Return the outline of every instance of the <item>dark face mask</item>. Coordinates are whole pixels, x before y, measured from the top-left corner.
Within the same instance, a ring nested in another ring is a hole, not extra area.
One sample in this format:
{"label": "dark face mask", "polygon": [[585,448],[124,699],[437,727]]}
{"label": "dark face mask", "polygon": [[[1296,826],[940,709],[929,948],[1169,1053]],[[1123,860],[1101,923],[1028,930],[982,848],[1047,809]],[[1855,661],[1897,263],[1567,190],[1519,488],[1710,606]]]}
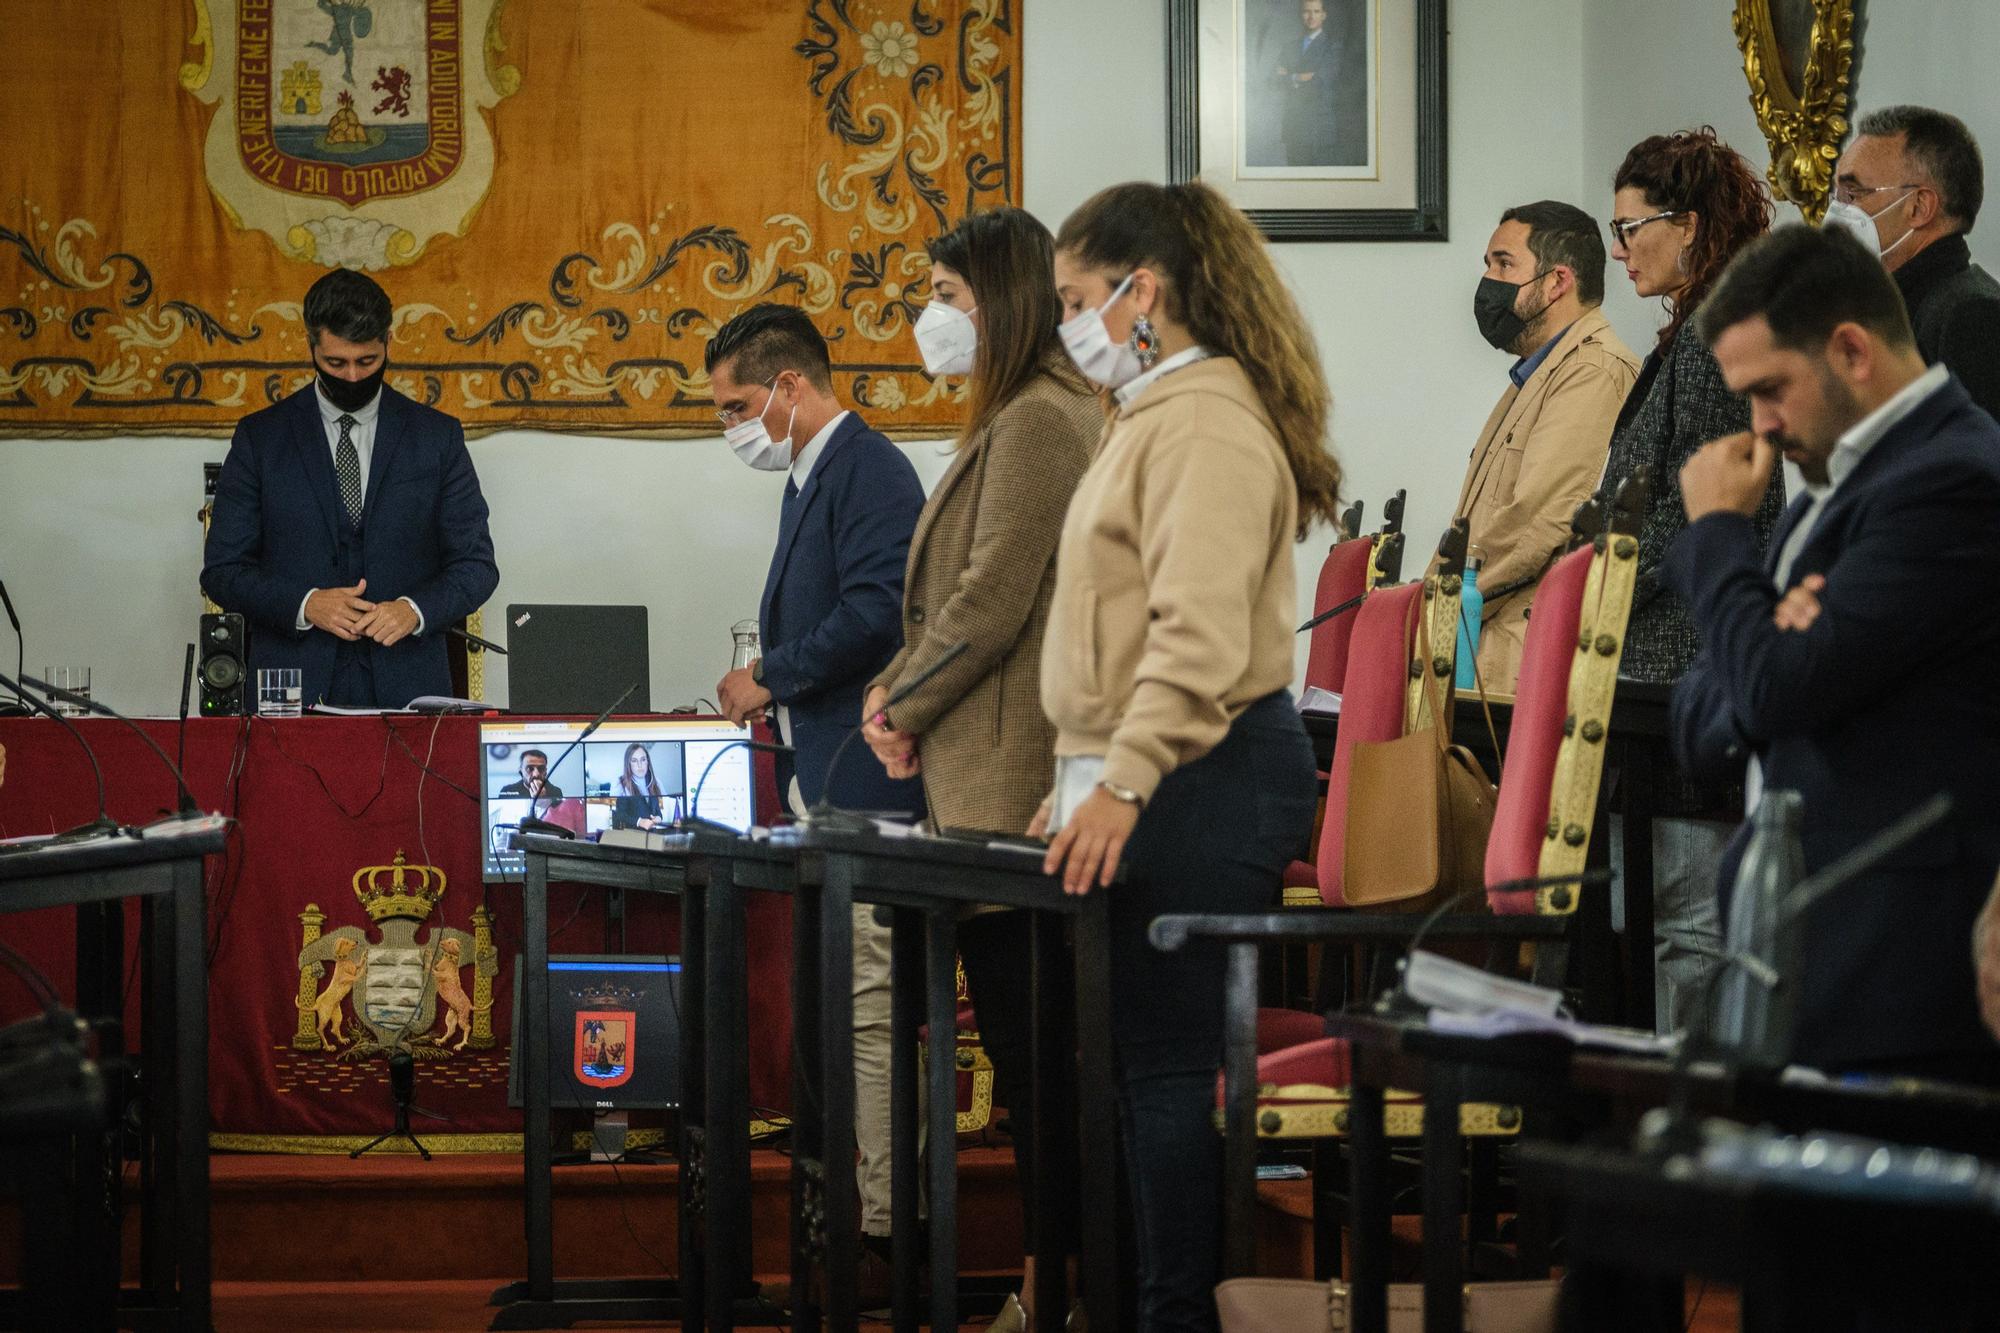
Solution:
{"label": "dark face mask", "polygon": [[344,412],[355,412],[367,406],[380,390],[387,369],[387,361],[385,356],[372,373],[361,379],[350,381],[330,374],[315,363],[319,388],[329,402]]}
{"label": "dark face mask", "polygon": [[1513,283],[1482,276],[1475,293],[1473,308],[1478,329],[1487,342],[1498,350],[1512,351],[1533,320],[1537,318],[1548,308],[1548,304],[1524,317],[1515,311],[1522,288],[1538,280],[1549,271],[1545,270],[1524,283]]}

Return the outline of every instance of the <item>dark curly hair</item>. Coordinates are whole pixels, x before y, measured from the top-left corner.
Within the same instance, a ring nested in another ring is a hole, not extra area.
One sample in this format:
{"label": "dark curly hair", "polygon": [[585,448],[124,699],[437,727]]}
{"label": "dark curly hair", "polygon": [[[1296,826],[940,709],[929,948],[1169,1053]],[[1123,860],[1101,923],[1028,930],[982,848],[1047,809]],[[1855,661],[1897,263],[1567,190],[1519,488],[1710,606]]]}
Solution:
{"label": "dark curly hair", "polygon": [[1643,139],[1629,151],[1614,175],[1614,191],[1634,186],[1642,191],[1651,209],[1689,211],[1696,215],[1695,236],[1687,252],[1687,284],[1665,299],[1671,318],[1658,337],[1661,347],[1670,342],[1715,284],[1737,251],[1769,230],[1775,213],[1764,183],[1744,157],[1721,141],[1711,126]]}

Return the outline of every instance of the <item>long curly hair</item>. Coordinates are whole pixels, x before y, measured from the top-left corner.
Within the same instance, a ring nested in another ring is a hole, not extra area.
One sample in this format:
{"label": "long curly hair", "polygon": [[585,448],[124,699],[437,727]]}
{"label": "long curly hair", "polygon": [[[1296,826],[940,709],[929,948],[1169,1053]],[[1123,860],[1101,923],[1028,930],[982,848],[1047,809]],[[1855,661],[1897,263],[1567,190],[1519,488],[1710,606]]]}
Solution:
{"label": "long curly hair", "polygon": [[1671,319],[1659,336],[1659,345],[1666,346],[1698,307],[1737,252],[1770,229],[1775,211],[1765,184],[1743,156],[1720,140],[1712,126],[1645,138],[1629,151],[1614,175],[1614,191],[1634,186],[1642,191],[1651,209],[1694,212],[1696,219],[1695,236],[1686,253],[1686,284],[1664,299]]}
{"label": "long curly hair", "polygon": [[1192,181],[1167,186],[1135,181],[1102,190],[1069,215],[1056,236],[1055,248],[1089,267],[1125,273],[1146,266],[1161,276],[1165,308],[1203,347],[1236,360],[1250,380],[1279,438],[1297,489],[1300,538],[1315,520],[1337,523],[1341,470],[1327,444],[1331,399],[1314,338],[1293,295],[1279,275],[1255,226],[1210,186]]}

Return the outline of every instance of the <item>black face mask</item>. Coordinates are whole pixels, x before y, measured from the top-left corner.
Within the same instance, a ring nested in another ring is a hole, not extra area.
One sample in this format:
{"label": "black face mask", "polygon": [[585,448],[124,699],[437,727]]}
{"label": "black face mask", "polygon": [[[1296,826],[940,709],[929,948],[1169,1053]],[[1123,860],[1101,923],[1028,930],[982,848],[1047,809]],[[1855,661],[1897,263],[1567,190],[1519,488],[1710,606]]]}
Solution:
{"label": "black face mask", "polygon": [[1473,308],[1478,329],[1487,342],[1498,350],[1512,351],[1531,322],[1542,314],[1551,302],[1524,318],[1515,311],[1521,288],[1545,276],[1549,269],[1522,283],[1513,283],[1482,276],[1475,293]]}
{"label": "black face mask", "polygon": [[319,389],[329,402],[344,412],[356,412],[367,406],[376,396],[382,385],[387,366],[386,356],[373,372],[361,379],[351,381],[331,375],[315,363]]}

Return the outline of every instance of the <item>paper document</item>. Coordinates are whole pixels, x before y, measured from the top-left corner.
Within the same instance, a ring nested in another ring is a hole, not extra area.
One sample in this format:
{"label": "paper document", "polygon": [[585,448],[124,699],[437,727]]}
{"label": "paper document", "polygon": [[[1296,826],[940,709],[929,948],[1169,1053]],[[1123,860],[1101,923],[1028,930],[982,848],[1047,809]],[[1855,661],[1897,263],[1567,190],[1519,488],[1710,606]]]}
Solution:
{"label": "paper document", "polygon": [[1310,713],[1329,716],[1337,716],[1341,713],[1342,695],[1313,685],[1304,689],[1298,700],[1297,706],[1300,713]]}

